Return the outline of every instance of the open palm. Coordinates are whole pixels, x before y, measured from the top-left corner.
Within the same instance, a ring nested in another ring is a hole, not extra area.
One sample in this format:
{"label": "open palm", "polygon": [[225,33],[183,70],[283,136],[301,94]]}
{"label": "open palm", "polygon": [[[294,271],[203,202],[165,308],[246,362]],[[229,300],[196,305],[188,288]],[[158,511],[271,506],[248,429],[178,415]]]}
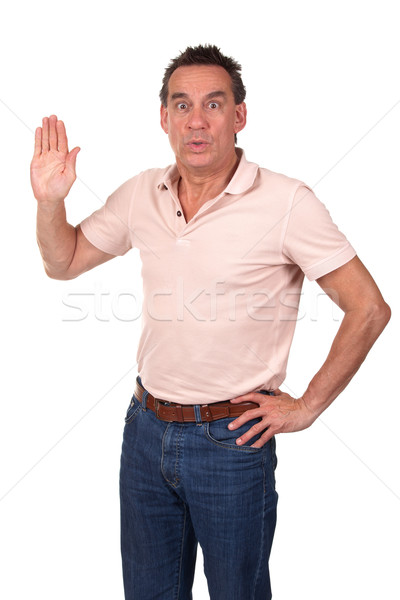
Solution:
{"label": "open palm", "polygon": [[36,199],[40,202],[56,202],[65,198],[76,178],[76,158],[80,148],[76,147],[69,152],[65,127],[63,122],[57,119],[56,115],[52,115],[48,118],[43,118],[42,127],[38,127],[35,132],[35,148],[30,171],[32,188]]}

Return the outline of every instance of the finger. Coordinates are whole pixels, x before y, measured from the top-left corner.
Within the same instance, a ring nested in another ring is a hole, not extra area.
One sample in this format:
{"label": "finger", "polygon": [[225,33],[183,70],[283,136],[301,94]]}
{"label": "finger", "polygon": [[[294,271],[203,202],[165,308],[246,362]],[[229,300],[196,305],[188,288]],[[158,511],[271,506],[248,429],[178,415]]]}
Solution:
{"label": "finger", "polygon": [[41,127],[37,127],[35,131],[35,142],[34,153],[34,157],[39,157],[42,151],[42,129]]}
{"label": "finger", "polygon": [[271,440],[274,435],[275,435],[273,431],[272,432],[270,428],[265,431],[265,432],[255,443],[251,445],[251,447],[258,448],[260,448],[264,446],[267,442]]}
{"label": "finger", "polygon": [[248,410],[241,415],[229,424],[228,427],[230,430],[234,430],[240,427],[247,422],[253,419],[261,417],[265,417],[265,411],[260,408]]}
{"label": "finger", "polygon": [[76,159],[80,149],[79,147],[76,147],[68,153],[66,160],[66,164],[67,168],[70,168],[75,174],[76,170]]}
{"label": "finger", "polygon": [[229,401],[234,404],[235,404],[246,401],[254,402],[258,402],[260,394],[258,394],[255,392],[251,392],[234,398]]}
{"label": "finger", "polygon": [[49,119],[49,142],[50,150],[53,151],[57,151],[58,149],[58,143],[56,126],[57,118],[55,115],[51,115]]}
{"label": "finger", "polygon": [[246,443],[253,438],[263,433],[267,428],[269,424],[266,418],[265,418],[255,424],[236,440],[236,445],[242,445]]}
{"label": "finger", "polygon": [[48,121],[49,121],[47,117],[44,117],[42,121],[42,153],[50,151],[49,150],[49,125]]}
{"label": "finger", "polygon": [[57,132],[58,138],[58,149],[59,151],[64,153],[68,153],[68,143],[65,126],[62,120],[57,120],[56,125]]}

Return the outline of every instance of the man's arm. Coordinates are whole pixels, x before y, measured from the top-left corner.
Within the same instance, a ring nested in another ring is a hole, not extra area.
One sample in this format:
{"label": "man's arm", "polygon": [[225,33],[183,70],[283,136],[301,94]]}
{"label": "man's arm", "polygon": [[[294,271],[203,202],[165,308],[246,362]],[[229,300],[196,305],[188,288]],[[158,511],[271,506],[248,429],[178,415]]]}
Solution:
{"label": "man's arm", "polygon": [[342,267],[316,280],[322,288],[338,305],[345,313],[343,320],[324,365],[311,381],[303,397],[308,407],[319,416],[331,403],[347,385],[360,367],[372,346],[387,324],[391,315],[390,308],[384,300],[374,280],[359,258],[357,256]]}
{"label": "man's arm", "polygon": [[111,259],[113,255],[101,251],[89,242],[82,233],[79,226],[75,228],[67,222],[64,201],[76,179],[76,158],[80,148],[76,147],[69,152],[67,138],[64,124],[53,115],[42,120],[42,127],[37,128],[35,134],[35,147],[34,154],[31,164],[31,182],[33,191],[38,203],[37,212],[37,238],[45,269],[48,276],[57,279],[71,279],[88,270]]}
{"label": "man's arm", "polygon": [[247,401],[256,402],[260,407],[245,412],[230,425],[230,429],[236,429],[249,420],[258,417],[263,419],[247,431],[237,443],[243,444],[260,432],[266,430],[253,447],[261,447],[276,433],[299,431],[310,426],[331,403],[348,384],[363,362],[372,346],[390,319],[390,309],[384,300],[375,282],[359,258],[355,257],[346,264],[317,280],[320,286],[344,312],[344,317],[326,360],[309,384],[302,397],[295,399],[277,389],[274,396],[267,396],[255,393],[250,393],[231,400],[232,403]]}

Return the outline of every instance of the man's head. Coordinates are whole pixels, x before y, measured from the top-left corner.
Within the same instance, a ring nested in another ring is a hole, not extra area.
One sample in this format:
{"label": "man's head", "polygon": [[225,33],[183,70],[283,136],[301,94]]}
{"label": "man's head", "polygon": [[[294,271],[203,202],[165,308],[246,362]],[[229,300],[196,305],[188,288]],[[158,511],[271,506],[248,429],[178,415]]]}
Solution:
{"label": "man's head", "polygon": [[240,74],[240,66],[231,58],[224,57],[215,46],[199,46],[195,48],[188,48],[178,57],[171,62],[164,75],[163,86],[160,92],[161,103],[161,124],[164,131],[168,134],[178,165],[186,168],[207,171],[217,171],[232,163],[235,159],[235,150],[236,134],[244,128],[246,121],[245,90]]}
{"label": "man's head", "polygon": [[163,106],[166,107],[168,98],[168,86],[169,80],[173,72],[178,68],[183,66],[204,65],[215,65],[224,68],[230,76],[232,84],[232,90],[236,105],[240,104],[245,100],[246,90],[241,77],[241,65],[232,58],[223,55],[215,45],[200,45],[195,47],[187,47],[185,51],[172,60],[165,71],[159,96]]}

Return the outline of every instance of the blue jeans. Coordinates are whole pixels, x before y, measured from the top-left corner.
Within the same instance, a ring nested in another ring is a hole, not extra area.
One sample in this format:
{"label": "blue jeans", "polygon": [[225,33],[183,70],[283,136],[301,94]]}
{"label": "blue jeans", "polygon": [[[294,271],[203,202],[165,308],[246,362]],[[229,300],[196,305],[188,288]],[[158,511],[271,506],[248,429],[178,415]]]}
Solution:
{"label": "blue jeans", "polygon": [[235,440],[259,419],[246,423],[243,427],[232,432],[226,427],[234,418],[225,418],[208,423],[169,423],[158,420],[153,412],[145,407],[145,393],[142,405],[134,395],[127,410],[122,449],[120,477],[121,521],[121,547],[125,596],[125,600],[191,600],[197,547],[200,542],[204,559],[204,568],[211,600],[270,600],[271,592],[268,563],[276,522],[277,494],[275,490],[275,475],[276,459],[274,438],[260,449],[249,447],[258,438],[254,438],[244,446],[237,446]]}

